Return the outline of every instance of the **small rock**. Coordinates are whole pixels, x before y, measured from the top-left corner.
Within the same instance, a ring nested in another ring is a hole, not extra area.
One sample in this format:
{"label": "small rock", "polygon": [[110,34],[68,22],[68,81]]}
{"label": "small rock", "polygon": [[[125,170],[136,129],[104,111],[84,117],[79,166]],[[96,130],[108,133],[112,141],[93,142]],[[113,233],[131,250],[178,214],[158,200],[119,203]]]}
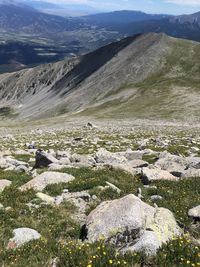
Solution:
{"label": "small rock", "polygon": [[11,181],[4,179],[2,180],[0,180],[0,192],[2,192],[5,188],[10,186],[12,183]]}
{"label": "small rock", "polygon": [[200,220],[200,205],[198,206],[193,208],[188,211],[188,216],[194,218],[196,220]]}
{"label": "small rock", "polygon": [[31,240],[36,240],[40,239],[41,235],[36,231],[32,229],[28,228],[18,228],[13,231],[14,236],[11,240],[10,238],[7,248],[9,249],[13,249],[21,246],[28,242],[33,241]]}
{"label": "small rock", "polygon": [[163,197],[158,195],[153,195],[149,198],[153,201],[160,200],[164,199],[163,198]]}
{"label": "small rock", "polygon": [[52,197],[46,194],[40,192],[36,194],[36,197],[45,202],[48,204],[53,205],[55,202],[55,198]]}
{"label": "small rock", "polygon": [[113,184],[109,182],[106,182],[106,183],[108,186],[119,194],[121,193],[121,190]]}

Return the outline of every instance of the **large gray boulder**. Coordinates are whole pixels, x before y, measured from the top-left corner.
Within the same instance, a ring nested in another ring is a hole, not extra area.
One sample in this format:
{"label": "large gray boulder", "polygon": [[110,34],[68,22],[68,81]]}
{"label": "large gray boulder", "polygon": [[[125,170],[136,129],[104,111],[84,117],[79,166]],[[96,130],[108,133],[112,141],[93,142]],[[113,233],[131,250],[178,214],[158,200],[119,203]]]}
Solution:
{"label": "large gray boulder", "polygon": [[142,180],[144,184],[148,184],[152,182],[152,181],[159,180],[163,180],[178,181],[179,179],[167,171],[158,169],[154,169],[144,168],[142,170]]}
{"label": "large gray boulder", "polygon": [[101,203],[96,209],[91,212],[87,218],[86,227],[88,231],[87,235],[88,241],[94,242],[102,238],[111,241],[116,244],[114,245],[120,246],[128,241],[131,242],[142,235],[144,231],[144,227],[146,223],[146,220],[152,221],[155,212],[154,208],[141,201],[140,199],[133,195],[129,195],[123,198],[105,202]]}
{"label": "large gray boulder", "polygon": [[[173,215],[169,210],[162,208],[155,208],[145,203],[137,197],[131,194],[120,199],[101,203],[98,207],[89,214],[86,221],[85,229],[86,237],[90,242],[94,242],[103,239],[107,242],[110,242],[120,249],[127,250],[134,250],[136,251],[143,250],[148,254],[155,254],[155,251],[164,243],[172,238],[181,234],[182,232],[177,224]],[[150,247],[151,242],[153,243],[152,251]]]}
{"label": "large gray boulder", "polygon": [[28,228],[20,228],[13,230],[13,232],[14,237],[11,240],[10,238],[7,248],[9,249],[13,249],[21,246],[31,241],[40,239],[41,235],[35,230]]}
{"label": "large gray boulder", "polygon": [[71,175],[65,173],[55,172],[45,172],[37,176],[30,181],[19,188],[21,191],[25,191],[31,189],[35,190],[36,191],[41,191],[45,189],[47,185],[63,183],[67,183],[74,180],[75,178]]}

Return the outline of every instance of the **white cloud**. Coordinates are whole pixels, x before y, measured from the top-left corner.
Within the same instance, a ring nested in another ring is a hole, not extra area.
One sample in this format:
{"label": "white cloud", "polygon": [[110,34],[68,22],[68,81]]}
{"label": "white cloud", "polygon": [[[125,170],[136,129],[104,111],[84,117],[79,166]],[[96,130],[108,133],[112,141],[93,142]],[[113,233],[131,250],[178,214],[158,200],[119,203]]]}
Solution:
{"label": "white cloud", "polygon": [[165,2],[172,3],[180,5],[183,5],[188,6],[186,5],[191,6],[200,6],[200,0],[168,0]]}

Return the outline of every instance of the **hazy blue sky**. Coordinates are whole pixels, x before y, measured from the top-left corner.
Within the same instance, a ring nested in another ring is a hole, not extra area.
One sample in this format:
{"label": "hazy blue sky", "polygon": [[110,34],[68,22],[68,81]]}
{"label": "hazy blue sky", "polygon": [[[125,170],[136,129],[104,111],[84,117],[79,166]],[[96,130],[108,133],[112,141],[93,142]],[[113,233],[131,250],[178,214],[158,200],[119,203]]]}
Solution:
{"label": "hazy blue sky", "polygon": [[200,11],[200,0],[42,0],[44,1],[56,3],[77,4],[85,4],[96,8],[102,10],[120,10],[124,9],[141,10],[148,12],[161,13],[169,13],[173,14],[190,13]]}

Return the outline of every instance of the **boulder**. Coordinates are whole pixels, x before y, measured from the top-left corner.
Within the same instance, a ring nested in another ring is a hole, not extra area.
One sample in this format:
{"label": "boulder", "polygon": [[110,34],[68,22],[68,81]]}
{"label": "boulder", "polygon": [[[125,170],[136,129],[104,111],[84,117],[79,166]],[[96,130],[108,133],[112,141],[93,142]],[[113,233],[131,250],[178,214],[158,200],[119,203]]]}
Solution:
{"label": "boulder", "polygon": [[159,180],[163,180],[178,181],[179,179],[167,171],[158,169],[154,169],[144,168],[142,170],[142,180],[144,184],[148,184],[152,182],[152,181]]}
{"label": "boulder", "polygon": [[196,220],[200,220],[200,205],[198,206],[193,208],[188,211],[188,216],[194,218]]}
{"label": "boulder", "polygon": [[12,184],[12,182],[8,180],[4,179],[1,179],[3,180],[0,180],[0,191],[1,193],[4,189]]}
{"label": "boulder", "polygon": [[14,237],[11,239],[9,241],[7,248],[9,249],[13,249],[21,246],[31,241],[40,239],[41,235],[36,231],[32,229],[28,228],[17,228],[19,229],[15,229],[13,232]]}
{"label": "boulder", "polygon": [[37,150],[35,157],[35,164],[34,168],[47,167],[51,164],[54,163],[59,163],[59,162],[56,158],[49,154],[48,154],[45,152],[41,150]]}
{"label": "boulder", "polygon": [[91,242],[97,241],[102,238],[113,243],[118,246],[122,246],[128,242],[133,242],[144,233],[144,228],[147,220],[152,221],[154,216],[155,210],[154,208],[141,201],[140,199],[133,195],[129,195],[122,198],[111,201],[107,201],[102,203],[94,210],[88,215],[86,223],[87,235],[87,239]]}
{"label": "boulder", "polygon": [[120,153],[112,153],[103,148],[99,149],[95,156],[95,160],[97,163],[110,164],[122,164],[127,162],[127,160],[124,156],[119,154]]}
{"label": "boulder", "polygon": [[11,157],[6,157],[6,159],[7,163],[16,167],[24,165],[22,166],[24,166],[28,167],[28,163],[21,161],[19,161]]}
{"label": "boulder", "polygon": [[108,242],[113,244],[120,249],[125,250],[143,251],[147,254],[153,255],[161,245],[174,237],[183,234],[177,223],[173,215],[169,210],[162,208],[155,208],[145,203],[137,197],[131,194],[120,199],[101,203],[99,206],[88,215],[84,228],[85,232],[85,238],[87,238],[89,242],[94,242],[103,239]]}
{"label": "boulder", "polygon": [[25,191],[29,189],[32,189],[36,191],[41,191],[45,189],[47,185],[63,183],[67,183],[74,180],[75,178],[71,175],[65,173],[53,172],[45,172],[37,176],[30,181],[19,188],[21,191]]}
{"label": "boulder", "polygon": [[180,177],[182,176],[187,165],[185,160],[184,158],[179,156],[173,155],[167,152],[162,152],[160,155],[159,159],[156,161],[155,166],[156,168],[160,168],[160,169],[168,171],[170,173],[175,176]]}
{"label": "boulder", "polygon": [[159,168],[163,170],[166,170],[175,176],[180,177],[184,176],[185,170],[192,168],[200,169],[200,157],[184,157],[173,155],[167,152],[162,152],[161,154],[160,152],[159,160],[155,163],[155,167]]}
{"label": "boulder", "polygon": [[74,154],[70,157],[70,161],[71,163],[80,167],[87,167],[94,166],[96,164],[95,160],[92,156],[88,155],[82,155]]}
{"label": "boulder", "polygon": [[65,168],[71,167],[67,165],[62,165],[55,163],[53,163],[49,165],[48,170],[52,171],[61,170]]}

